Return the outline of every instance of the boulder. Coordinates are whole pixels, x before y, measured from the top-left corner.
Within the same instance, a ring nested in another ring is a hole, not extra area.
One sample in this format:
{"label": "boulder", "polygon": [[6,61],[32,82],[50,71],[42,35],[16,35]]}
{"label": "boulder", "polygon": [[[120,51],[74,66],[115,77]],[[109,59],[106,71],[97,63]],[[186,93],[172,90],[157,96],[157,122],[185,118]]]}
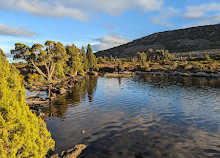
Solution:
{"label": "boulder", "polygon": [[60,154],[56,154],[49,157],[51,158],[77,158],[86,147],[86,145],[82,144],[78,144],[80,145],[77,145],[73,148],[66,151],[64,151]]}

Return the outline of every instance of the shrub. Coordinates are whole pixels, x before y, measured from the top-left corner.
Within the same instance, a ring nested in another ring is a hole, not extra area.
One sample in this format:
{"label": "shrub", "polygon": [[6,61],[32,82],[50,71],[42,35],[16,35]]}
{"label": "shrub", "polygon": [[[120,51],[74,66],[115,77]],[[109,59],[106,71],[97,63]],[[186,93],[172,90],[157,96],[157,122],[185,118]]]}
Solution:
{"label": "shrub", "polygon": [[28,77],[28,82],[31,83],[39,82],[44,80],[44,79],[41,75],[34,73],[33,74],[29,74]]}
{"label": "shrub", "polygon": [[17,70],[12,66],[10,66],[5,56],[0,49],[0,157],[4,158],[9,157],[11,158],[16,157],[45,157],[48,151],[49,150],[54,148],[54,141],[52,140],[50,132],[46,129],[46,125],[44,121],[31,112],[26,104],[25,97],[25,90],[21,83],[21,79]]}

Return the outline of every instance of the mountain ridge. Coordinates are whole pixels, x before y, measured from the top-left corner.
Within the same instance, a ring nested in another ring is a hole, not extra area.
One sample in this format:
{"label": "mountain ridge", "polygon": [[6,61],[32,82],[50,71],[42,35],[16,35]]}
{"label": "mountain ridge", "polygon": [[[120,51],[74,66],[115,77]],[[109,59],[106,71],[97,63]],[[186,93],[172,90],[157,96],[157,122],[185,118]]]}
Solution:
{"label": "mountain ridge", "polygon": [[187,28],[175,30],[160,32],[149,35],[132,41],[122,45],[105,50],[96,52],[95,55],[98,56],[115,56],[120,57],[135,56],[137,52],[139,52],[146,51],[151,48],[154,49],[166,49],[175,54],[182,53],[186,53],[186,52],[203,50],[220,49],[220,22],[219,24],[211,25],[207,25]]}

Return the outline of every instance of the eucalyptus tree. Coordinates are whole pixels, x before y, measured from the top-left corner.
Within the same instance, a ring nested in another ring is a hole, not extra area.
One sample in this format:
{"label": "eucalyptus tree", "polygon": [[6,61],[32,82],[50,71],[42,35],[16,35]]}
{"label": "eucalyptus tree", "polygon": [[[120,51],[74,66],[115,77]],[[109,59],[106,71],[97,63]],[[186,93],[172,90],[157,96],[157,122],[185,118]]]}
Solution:
{"label": "eucalyptus tree", "polygon": [[88,59],[86,55],[86,53],[84,47],[82,47],[81,52],[81,59],[83,66],[83,68],[86,72],[88,69]]}
{"label": "eucalyptus tree", "polygon": [[86,53],[88,60],[88,64],[90,71],[93,71],[95,68],[97,70],[98,69],[96,56],[94,55],[90,44],[88,44],[87,49],[87,53]]}
{"label": "eucalyptus tree", "polygon": [[80,57],[81,50],[78,48],[73,44],[72,46],[66,46],[66,50],[68,55],[69,55],[69,61],[67,63],[69,67],[69,72],[75,76],[76,76],[78,72],[79,72],[83,73],[84,71],[83,72],[83,67]]}
{"label": "eucalyptus tree", "polygon": [[[28,45],[21,43],[16,43],[15,45],[15,49],[13,49],[12,48],[11,53],[14,54],[14,59],[22,59],[26,61],[27,63],[31,63],[37,71],[37,72],[48,80],[50,81],[52,78],[54,71],[55,68],[58,63],[62,61],[67,61],[69,56],[67,55],[66,50],[62,44],[63,43],[58,42],[50,41],[49,40],[45,42],[45,48],[43,45],[39,44],[35,44],[31,47],[28,46]],[[44,66],[46,70],[46,74],[43,70],[41,66]]]}

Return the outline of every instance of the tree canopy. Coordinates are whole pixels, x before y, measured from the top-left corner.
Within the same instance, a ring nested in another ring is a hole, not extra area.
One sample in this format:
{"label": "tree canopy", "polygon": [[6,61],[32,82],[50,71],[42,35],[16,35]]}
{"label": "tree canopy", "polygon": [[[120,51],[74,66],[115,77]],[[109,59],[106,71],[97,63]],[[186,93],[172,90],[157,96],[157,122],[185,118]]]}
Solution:
{"label": "tree canopy", "polygon": [[90,71],[95,70],[93,69],[98,69],[96,56],[94,55],[90,44],[88,44],[87,49],[87,53],[86,53],[88,60],[88,64]]}
{"label": "tree canopy", "polygon": [[[2,50],[0,50],[0,157],[43,157],[47,154],[48,150],[53,149],[55,142],[52,140],[50,132],[46,129],[46,125],[44,121],[31,112],[26,104],[25,97],[25,90],[21,83],[21,79],[18,70],[14,67],[10,65],[6,59],[6,57]],[[29,47],[19,44],[20,49],[24,50]],[[27,55],[26,58],[30,58]],[[24,53],[24,51],[21,52]]]}
{"label": "tree canopy", "polygon": [[67,53],[70,57],[68,63],[67,61],[69,68],[69,72],[75,76],[76,76],[78,72],[83,72],[83,67],[79,54],[80,56],[81,50],[78,48],[73,44],[72,46],[68,46],[66,47]]}
{"label": "tree canopy", "polygon": [[[57,43],[53,41],[46,41],[45,44],[45,48],[43,45],[39,44],[34,44],[31,48],[25,44],[20,43],[16,43],[15,45],[15,49],[11,50],[11,53],[14,54],[14,59],[22,59],[27,61],[27,63],[31,63],[38,72],[38,73],[49,80],[51,80],[56,66],[60,61],[67,61],[69,56],[67,55],[66,50],[62,44],[63,43],[57,42]],[[38,66],[41,65],[45,66],[46,70],[46,73]]]}

